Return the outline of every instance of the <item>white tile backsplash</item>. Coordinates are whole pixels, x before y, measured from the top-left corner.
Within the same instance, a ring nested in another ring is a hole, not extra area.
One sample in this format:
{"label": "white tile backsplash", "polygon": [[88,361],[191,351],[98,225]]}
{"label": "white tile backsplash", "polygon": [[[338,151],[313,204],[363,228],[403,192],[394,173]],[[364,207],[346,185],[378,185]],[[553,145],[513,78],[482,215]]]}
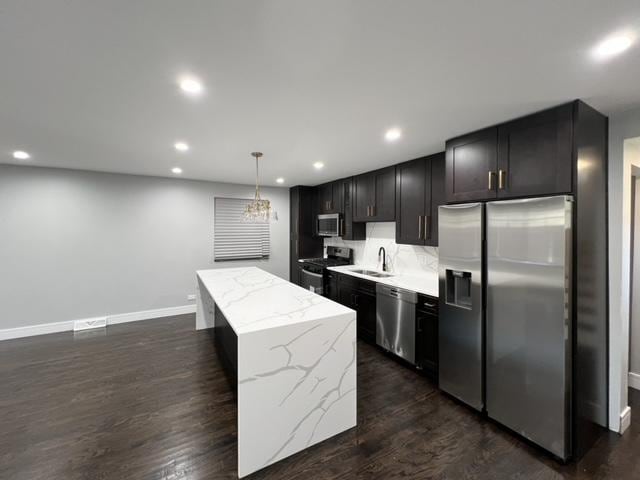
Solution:
{"label": "white tile backsplash", "polygon": [[431,247],[404,245],[400,245],[395,242],[395,222],[381,222],[377,223],[366,223],[366,240],[360,241],[346,241],[336,237],[324,238],[324,246],[340,246],[352,248],[354,256],[354,264],[369,268],[379,268],[378,259],[378,251],[381,246],[386,250],[388,270],[396,274],[413,275],[418,275],[422,273],[437,273],[438,267],[438,247]]}

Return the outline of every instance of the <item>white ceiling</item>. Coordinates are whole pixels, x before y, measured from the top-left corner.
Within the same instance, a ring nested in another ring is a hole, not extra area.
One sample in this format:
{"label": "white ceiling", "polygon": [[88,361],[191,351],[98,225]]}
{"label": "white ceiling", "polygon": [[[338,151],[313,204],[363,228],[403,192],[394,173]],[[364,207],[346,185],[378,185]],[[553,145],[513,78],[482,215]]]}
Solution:
{"label": "white ceiling", "polygon": [[[640,29],[640,2],[636,0],[529,1],[409,0],[233,0],[223,1],[201,0],[2,0],[0,7],[0,162],[167,176],[174,165],[184,168],[183,177],[243,183],[253,182],[252,150],[265,152],[260,174],[265,184],[275,185],[275,177],[285,176],[286,185],[318,183],[443,150],[446,138],[580,97],[607,114],[640,104],[640,45],[607,62],[595,62],[589,50],[604,37],[623,28]],[[184,73],[193,73],[205,82],[206,93],[198,99],[185,97],[176,86],[177,77]],[[383,132],[390,126],[402,127],[404,137],[395,144],[384,143]],[[33,159],[20,162],[11,158],[12,150],[28,150]],[[186,155],[172,149],[176,140],[186,140],[192,147]],[[322,160],[326,168],[317,172],[311,165]]]}

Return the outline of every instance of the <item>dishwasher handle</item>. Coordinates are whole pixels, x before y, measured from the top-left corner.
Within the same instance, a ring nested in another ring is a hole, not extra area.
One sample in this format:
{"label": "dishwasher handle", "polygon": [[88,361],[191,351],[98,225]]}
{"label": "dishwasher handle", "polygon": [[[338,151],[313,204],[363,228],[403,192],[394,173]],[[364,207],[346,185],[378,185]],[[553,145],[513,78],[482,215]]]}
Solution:
{"label": "dishwasher handle", "polygon": [[376,292],[378,296],[385,296],[390,297],[413,304],[417,304],[417,293],[413,291],[383,284],[377,282],[376,287]]}

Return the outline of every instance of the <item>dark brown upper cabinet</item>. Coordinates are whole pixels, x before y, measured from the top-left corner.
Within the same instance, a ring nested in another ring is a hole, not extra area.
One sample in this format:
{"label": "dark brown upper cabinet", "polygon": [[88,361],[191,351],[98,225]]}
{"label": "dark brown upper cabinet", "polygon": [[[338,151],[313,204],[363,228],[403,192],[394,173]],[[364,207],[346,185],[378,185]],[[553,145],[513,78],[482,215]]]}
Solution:
{"label": "dark brown upper cabinet", "polygon": [[317,192],[318,212],[321,214],[343,213],[343,192],[344,188],[342,180],[327,183],[317,186]]}
{"label": "dark brown upper cabinet", "polygon": [[342,230],[342,238],[345,240],[366,240],[366,224],[361,222],[354,222],[354,186],[353,177],[348,178],[340,181],[342,188],[343,207]]}
{"label": "dark brown upper cabinet", "polygon": [[446,142],[446,202],[460,202],[496,199],[497,195],[497,127],[492,127],[452,139]]}
{"label": "dark brown upper cabinet", "polygon": [[404,244],[438,246],[438,207],[444,203],[445,161],[445,152],[413,160],[396,166],[396,243]]}
{"label": "dark brown upper cabinet", "polygon": [[354,177],[354,221],[359,222],[372,222],[395,221],[395,189],[396,185],[395,174],[395,166],[392,166],[364,174]]}
{"label": "dark brown upper cabinet", "polygon": [[498,151],[497,190],[499,198],[506,198],[548,194],[569,193],[572,189],[572,116],[573,104],[568,104],[512,121],[498,127]]}
{"label": "dark brown upper cabinet", "polygon": [[572,189],[573,151],[573,112],[578,102],[573,102],[452,139],[446,142],[446,199],[449,203],[570,193]]}

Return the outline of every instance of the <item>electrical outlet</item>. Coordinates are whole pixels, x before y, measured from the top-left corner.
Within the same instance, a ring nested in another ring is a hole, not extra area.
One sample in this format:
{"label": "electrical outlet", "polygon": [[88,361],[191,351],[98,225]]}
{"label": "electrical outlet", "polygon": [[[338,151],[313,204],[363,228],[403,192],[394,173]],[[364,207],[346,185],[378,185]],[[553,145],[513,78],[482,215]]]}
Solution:
{"label": "electrical outlet", "polygon": [[195,294],[191,294],[187,296],[187,300],[190,301],[195,301],[196,297],[196,295]]}

